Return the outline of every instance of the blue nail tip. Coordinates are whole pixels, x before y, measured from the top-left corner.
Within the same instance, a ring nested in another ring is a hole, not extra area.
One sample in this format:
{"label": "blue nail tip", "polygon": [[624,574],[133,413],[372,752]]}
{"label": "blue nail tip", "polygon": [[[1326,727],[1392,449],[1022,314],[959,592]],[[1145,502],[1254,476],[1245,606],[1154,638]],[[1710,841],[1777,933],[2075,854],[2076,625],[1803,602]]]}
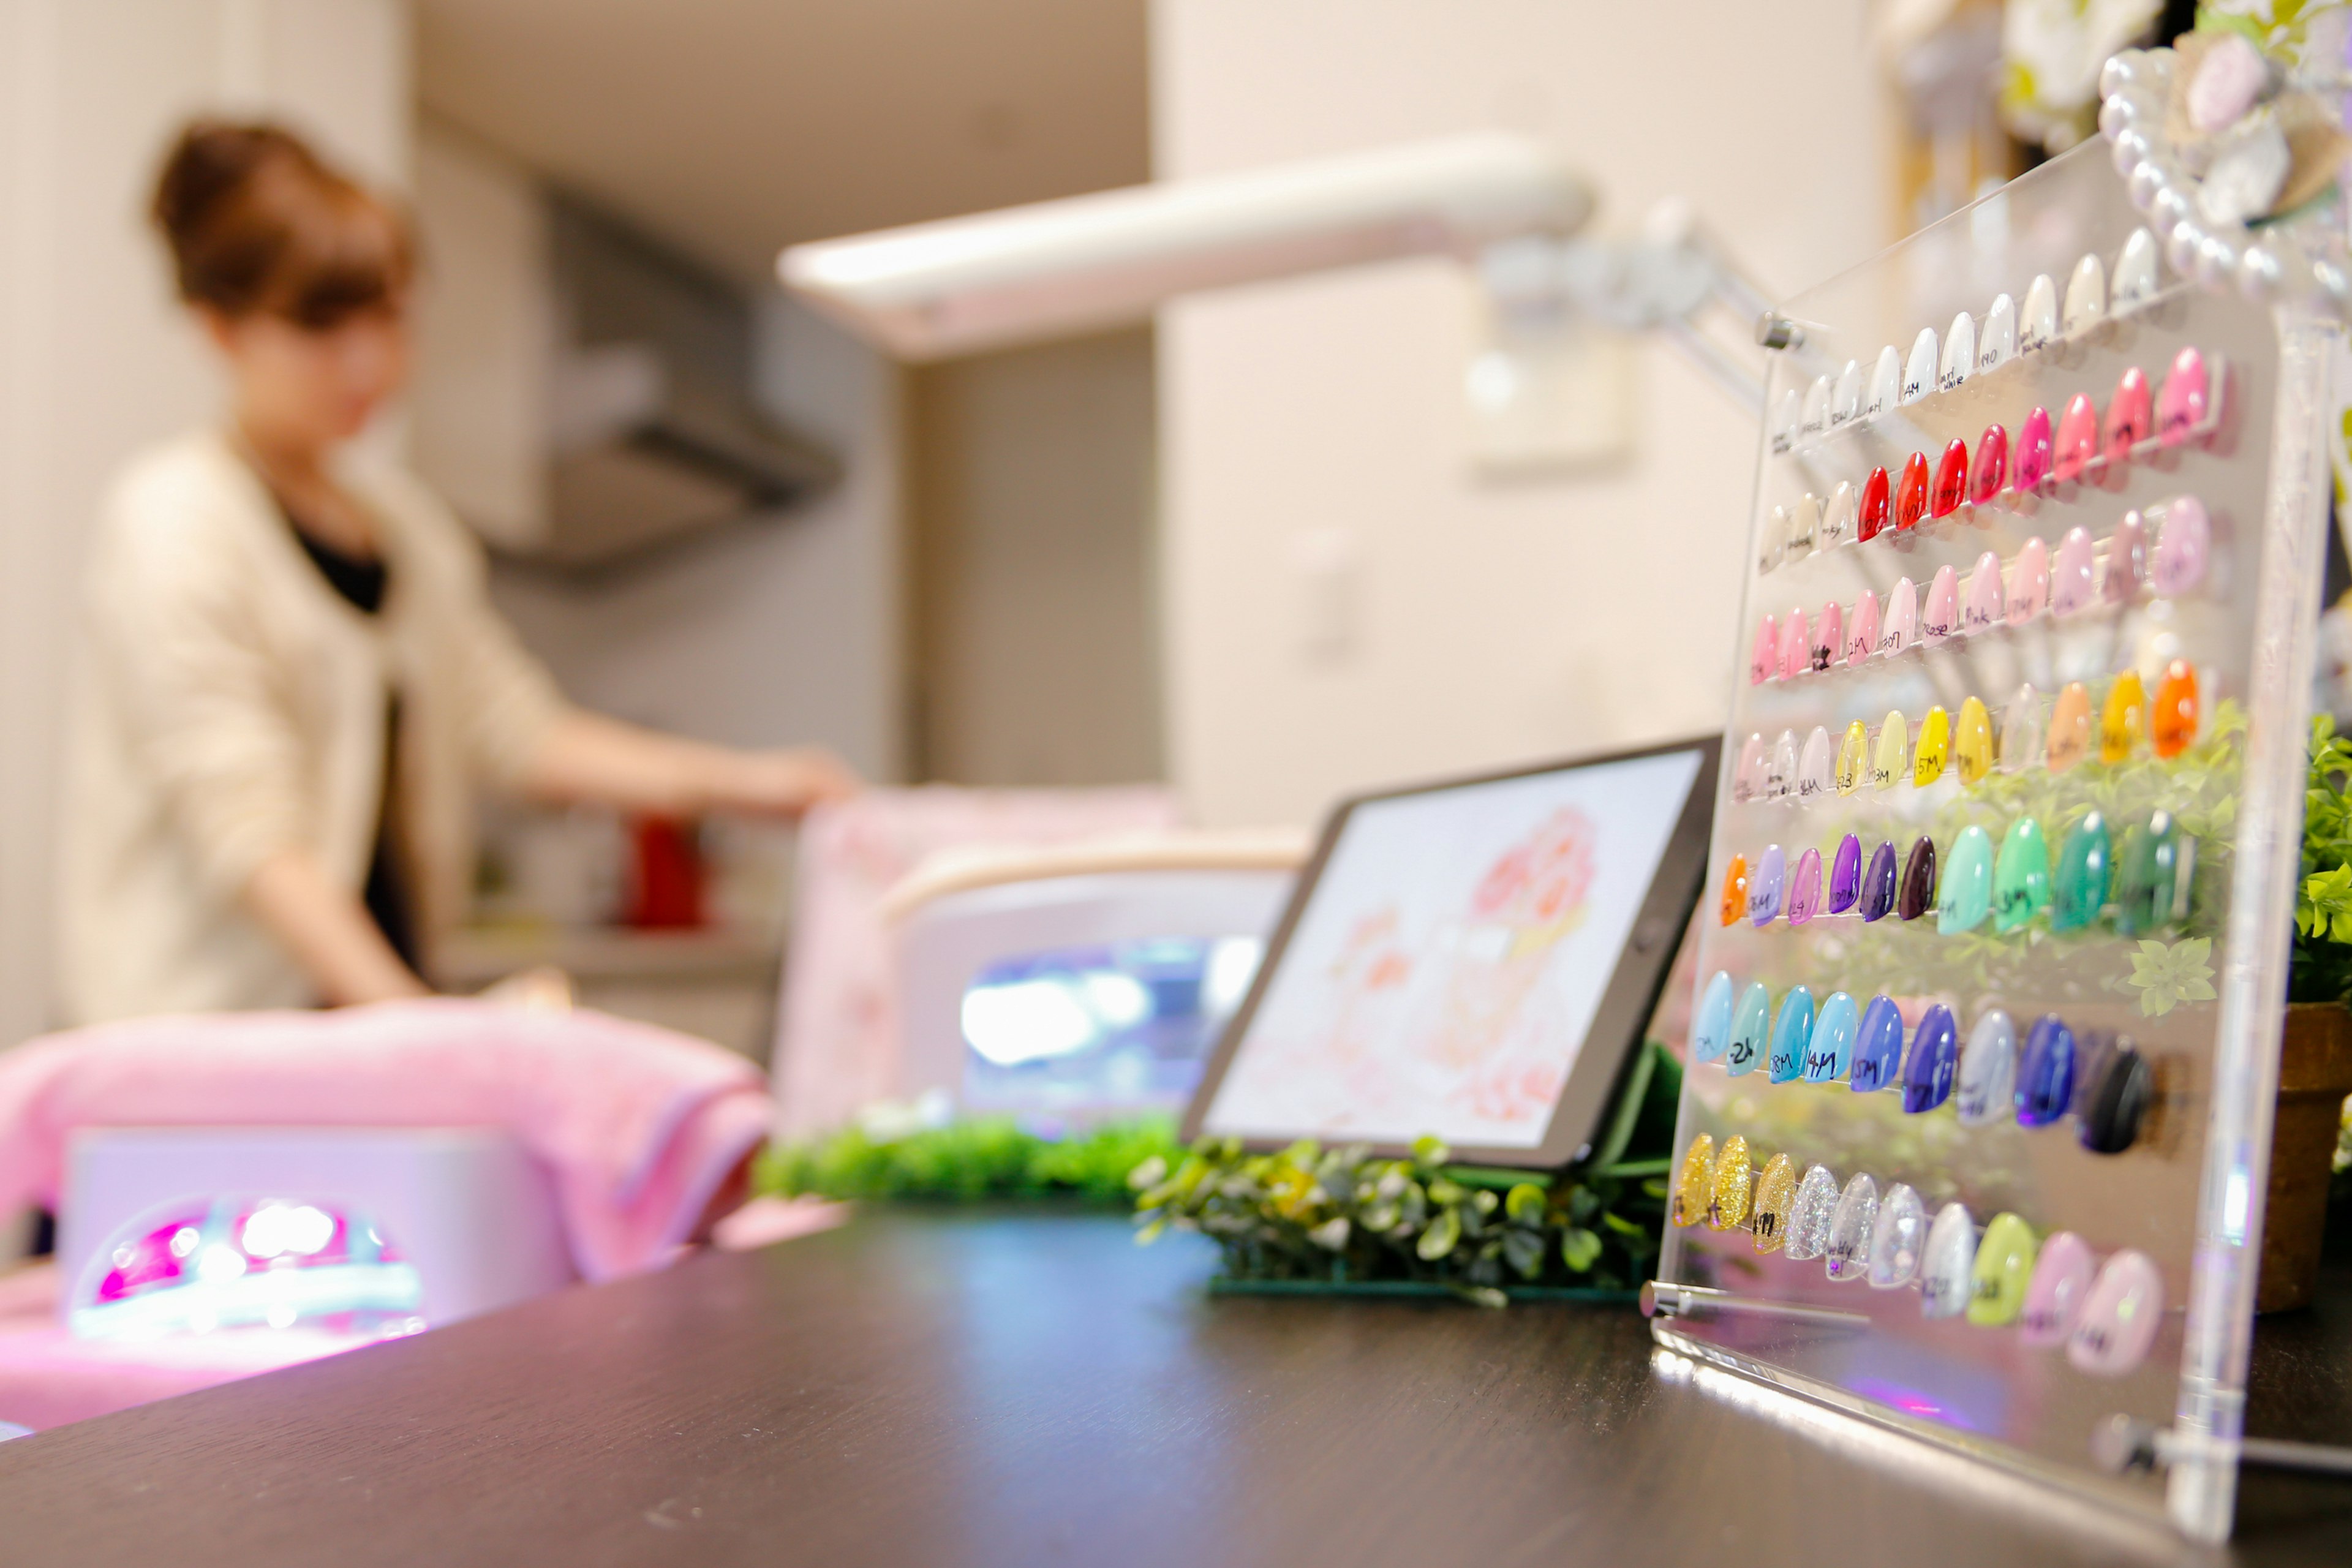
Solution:
{"label": "blue nail tip", "polygon": [[1861,915],[1864,921],[1876,921],[1890,913],[1895,907],[1897,887],[1895,852],[1892,841],[1883,841],[1874,851],[1863,878],[1860,898]]}
{"label": "blue nail tip", "polygon": [[1761,983],[1751,983],[1743,993],[1733,1021],[1725,1058],[1730,1076],[1741,1076],[1754,1070],[1766,1055],[1770,1020],[1770,995]]}
{"label": "blue nail tip", "polygon": [[1890,998],[1882,994],[1874,997],[1864,1012],[1856,1037],[1850,1077],[1851,1087],[1859,1093],[1889,1088],[1898,1072],[1902,1055],[1904,1027],[1900,1013]]}
{"label": "blue nail tip", "polygon": [[1922,1113],[1940,1106],[1950,1095],[1958,1061],[1958,1036],[1956,1021],[1949,1008],[1938,1003],[1927,1008],[1916,1032],[1904,1079],[1905,1111],[1909,1114]]}
{"label": "blue nail tip", "polygon": [[1722,1057],[1729,1046],[1735,999],[1733,983],[1727,972],[1718,971],[1705,989],[1694,1015],[1691,1034],[1691,1053],[1694,1062],[1709,1062]]}
{"label": "blue nail tip", "polygon": [[1829,1083],[1844,1078],[1849,1070],[1858,1026],[1858,1013],[1851,994],[1835,991],[1822,1001],[1805,1055],[1802,1077],[1807,1083]]}
{"label": "blue nail tip", "polygon": [[1813,1032],[1815,1017],[1814,1001],[1809,988],[1801,984],[1791,987],[1782,1002],[1773,1029],[1769,1064],[1769,1081],[1776,1084],[1794,1080],[1802,1069],[1805,1051]]}
{"label": "blue nail tip", "polygon": [[1752,923],[1759,928],[1769,924],[1780,914],[1786,881],[1786,860],[1782,847],[1776,844],[1767,847],[1750,879],[1748,913]]}
{"label": "blue nail tip", "polygon": [[2073,1033],[2056,1015],[2044,1015],[2032,1024],[2020,1058],[2015,1097],[2017,1123],[2030,1127],[2046,1126],[2061,1119],[2070,1107],[2075,1073],[2076,1044]]}

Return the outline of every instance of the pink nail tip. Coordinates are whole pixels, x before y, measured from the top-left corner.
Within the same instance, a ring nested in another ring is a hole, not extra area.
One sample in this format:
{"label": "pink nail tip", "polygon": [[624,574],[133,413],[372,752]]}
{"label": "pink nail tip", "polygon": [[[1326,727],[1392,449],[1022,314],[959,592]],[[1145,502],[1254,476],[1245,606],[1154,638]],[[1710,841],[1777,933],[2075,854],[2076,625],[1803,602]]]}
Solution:
{"label": "pink nail tip", "polygon": [[1778,672],[1781,679],[1792,679],[1804,671],[1807,660],[1807,622],[1803,610],[1793,609],[1781,623],[1779,644]]}
{"label": "pink nail tip", "polygon": [[1906,577],[1898,579],[1889,592],[1883,620],[1883,630],[1877,645],[1880,655],[1898,653],[1913,646],[1918,637],[1918,605],[1916,585]]}
{"label": "pink nail tip", "polygon": [[1858,666],[1875,654],[1880,635],[1880,616],[1878,602],[1874,593],[1865,589],[1856,600],[1846,641],[1846,663]]}
{"label": "pink nail tip", "polygon": [[2164,1292],[2161,1276],[2153,1262],[2143,1253],[2127,1248],[2110,1257],[2096,1276],[2077,1313],[2067,1342],[2067,1359],[2077,1370],[2098,1376],[2122,1376],[2136,1369],[2147,1357],[2164,1318]]}
{"label": "pink nail tip", "polygon": [[2210,559],[2210,522],[2206,509],[2195,496],[2179,496],[2166,503],[2149,567],[2150,583],[2158,595],[2169,597],[2189,592],[2203,579]]}
{"label": "pink nail tip", "polygon": [[2041,1247],[2019,1317],[2020,1342],[2032,1348],[2052,1348],[2064,1342],[2073,1330],[2094,1282],[2096,1265],[2091,1250],[2078,1235],[2063,1231],[2051,1236]]}
{"label": "pink nail tip", "polygon": [[2136,596],[2146,576],[2146,529],[2140,513],[2136,510],[2126,513],[2110,539],[2101,593],[2103,599],[2109,604],[2127,603]]}
{"label": "pink nail tip", "polygon": [[2045,483],[2052,473],[2053,447],[2051,419],[2046,408],[2037,406],[2029,413],[2020,429],[2014,462],[2014,487],[2020,491],[2030,491]]}
{"label": "pink nail tip", "polygon": [[1752,685],[1761,684],[1772,679],[1777,669],[1778,632],[1775,618],[1768,613],[1759,622],[1752,649],[1749,673]]}
{"label": "pink nail tip", "polygon": [[2015,558],[2008,596],[2007,617],[2011,625],[2021,625],[2040,616],[2049,605],[2052,586],[2047,546],[2038,536],[2028,539]]}
{"label": "pink nail tip", "polygon": [[1814,622],[1814,629],[1809,652],[1811,668],[1817,671],[1826,670],[1844,658],[1843,623],[1841,606],[1833,601],[1825,605]]}
{"label": "pink nail tip", "polygon": [[2158,399],[2156,416],[2158,435],[2163,446],[2179,445],[2206,419],[2209,406],[2209,377],[2200,352],[2192,347],[2182,349],[2173,362]]}
{"label": "pink nail tip", "polygon": [[1981,554],[1972,571],[1962,616],[1963,630],[1971,636],[2001,623],[2004,617],[2001,564],[1997,555],[1989,551]]}
{"label": "pink nail tip", "polygon": [[2091,605],[2096,595],[2094,575],[2093,543],[2087,530],[2076,526],[2063,536],[2052,569],[2051,608],[2053,615],[2063,618],[2075,614]]}
{"label": "pink nail tip", "polygon": [[1938,645],[1958,632],[1959,607],[1958,580],[1955,569],[1948,564],[1938,569],[1932,579],[1919,621],[1919,638],[1926,647]]}
{"label": "pink nail tip", "polygon": [[2103,446],[2107,459],[2112,462],[2126,460],[2133,447],[2148,437],[2152,428],[2151,395],[2146,374],[2136,365],[2124,371],[2106,413]]}
{"label": "pink nail tip", "polygon": [[1986,427],[1976,448],[1969,477],[1969,500],[1976,504],[1984,504],[2000,491],[2006,478],[2009,439],[2006,428],[1997,424]]}
{"label": "pink nail tip", "polygon": [[2086,464],[2097,452],[2098,422],[2095,410],[2086,395],[2078,394],[2069,402],[2058,423],[2053,449],[2053,472],[2062,482],[2078,479]]}

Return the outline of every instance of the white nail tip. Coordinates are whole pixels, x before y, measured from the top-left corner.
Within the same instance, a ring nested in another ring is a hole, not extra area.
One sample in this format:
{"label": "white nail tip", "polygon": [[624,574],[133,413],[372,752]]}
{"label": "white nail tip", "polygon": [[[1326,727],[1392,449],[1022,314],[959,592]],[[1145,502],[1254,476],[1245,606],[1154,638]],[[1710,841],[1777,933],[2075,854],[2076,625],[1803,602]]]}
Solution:
{"label": "white nail tip", "polygon": [[2104,268],[2097,256],[2087,254],[2081,258],[2070,278],[2065,295],[2063,314],[2063,328],[2069,333],[2078,331],[2103,319],[2106,313],[2106,280]]}
{"label": "white nail tip", "polygon": [[1832,1280],[1850,1280],[1863,1278],[1867,1268],[1869,1251],[1880,1202],[1874,1180],[1866,1173],[1858,1173],[1847,1184],[1832,1213],[1823,1255],[1825,1272]]}
{"label": "white nail tip", "polygon": [[1938,390],[1949,391],[1963,384],[1975,368],[1977,336],[1974,321],[1965,310],[1956,315],[1947,333],[1937,382]]}
{"label": "white nail tip", "polygon": [[1972,1288],[1972,1269],[1977,1240],[1972,1216],[1962,1204],[1951,1203],[1939,1211],[1929,1229],[1922,1258],[1922,1314],[1930,1319],[1956,1317],[1965,1310]]}
{"label": "white nail tip", "polygon": [[1809,437],[1820,435],[1828,429],[1832,384],[1828,377],[1824,375],[1815,379],[1805,395],[1801,411],[1801,434]]}
{"label": "white nail tip", "polygon": [[1776,402],[1771,427],[1771,446],[1774,453],[1786,453],[1795,445],[1801,416],[1801,395],[1793,387],[1783,393]]}
{"label": "white nail tip", "polygon": [[1906,1184],[1895,1184],[1879,1205],[1870,1244],[1868,1279],[1874,1288],[1884,1289],[1898,1289],[1911,1282],[1917,1270],[1927,1230],[1927,1217],[1918,1194]]}
{"label": "white nail tip", "polygon": [[1825,549],[1843,543],[1853,537],[1858,519],[1858,503],[1856,490],[1851,482],[1841,480],[1835,488],[1823,511],[1819,538],[1819,547]]}
{"label": "white nail tip", "polygon": [[1938,365],[1938,348],[1936,334],[1932,328],[1923,328],[1915,341],[1903,373],[1900,401],[1906,405],[1919,400],[1934,389]]}
{"label": "white nail tip", "polygon": [[1955,1100],[1958,1119],[1963,1125],[1988,1125],[2008,1120],[2011,1113],[2018,1039],[2013,1022],[2006,1012],[1993,1008],[1978,1020],[1960,1055]]}
{"label": "white nail tip", "polygon": [[[2029,287],[2021,308],[2017,328],[2017,348],[2021,353],[2042,347],[2057,334],[2058,310],[2055,285],[2047,274],[2035,276]],[[1788,406],[1793,425],[1794,406],[1792,401]]]}
{"label": "white nail tip", "polygon": [[1996,298],[1987,311],[1979,332],[1976,368],[1979,374],[1996,368],[2013,356],[2017,347],[2017,314],[2015,305],[2010,295],[2003,293]]}
{"label": "white nail tip", "polygon": [[1838,377],[1832,403],[1830,420],[1832,428],[1851,422],[1861,416],[1864,386],[1863,370],[1858,361],[1849,360]]}
{"label": "white nail tip", "polygon": [[2119,254],[2113,279],[2112,298],[2116,310],[2137,305],[2153,297],[2158,287],[2158,260],[2156,244],[2149,230],[2136,227]]}

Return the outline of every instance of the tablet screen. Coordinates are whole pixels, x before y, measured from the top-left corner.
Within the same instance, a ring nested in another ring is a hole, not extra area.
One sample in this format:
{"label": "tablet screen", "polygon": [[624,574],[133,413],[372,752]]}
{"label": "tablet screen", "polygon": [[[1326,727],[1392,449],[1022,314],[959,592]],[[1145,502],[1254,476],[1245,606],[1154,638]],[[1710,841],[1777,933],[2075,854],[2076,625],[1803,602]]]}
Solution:
{"label": "tablet screen", "polygon": [[1433,1133],[1454,1146],[1532,1151],[1544,1138],[1712,749],[1687,748],[1360,801],[1345,809],[1248,1009],[1201,1122],[1208,1133],[1394,1144]]}

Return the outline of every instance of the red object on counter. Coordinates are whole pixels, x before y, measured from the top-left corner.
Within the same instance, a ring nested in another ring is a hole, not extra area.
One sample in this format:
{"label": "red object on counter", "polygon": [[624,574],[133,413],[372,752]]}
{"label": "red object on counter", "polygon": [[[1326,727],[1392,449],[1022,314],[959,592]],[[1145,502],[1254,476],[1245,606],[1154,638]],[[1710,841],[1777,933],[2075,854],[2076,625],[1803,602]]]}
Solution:
{"label": "red object on counter", "polygon": [[704,904],[704,872],[694,823],[666,817],[643,815],[632,822],[634,869],[626,924],[638,929],[698,929],[707,923]]}

